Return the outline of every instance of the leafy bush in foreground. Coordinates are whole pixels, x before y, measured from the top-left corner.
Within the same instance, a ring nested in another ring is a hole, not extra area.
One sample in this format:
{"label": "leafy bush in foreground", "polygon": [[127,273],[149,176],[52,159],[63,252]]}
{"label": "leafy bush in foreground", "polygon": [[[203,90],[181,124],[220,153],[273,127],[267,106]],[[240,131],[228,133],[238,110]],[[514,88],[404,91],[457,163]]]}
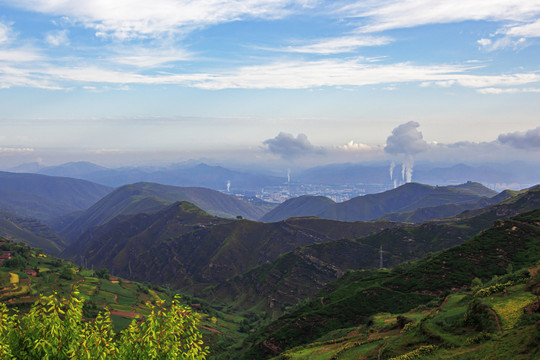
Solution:
{"label": "leafy bush in foreground", "polygon": [[109,313],[100,313],[94,321],[83,320],[83,299],[79,298],[79,292],[75,289],[68,300],[59,298],[54,294],[50,296],[41,296],[26,315],[10,315],[5,304],[0,303],[0,359],[120,359],[205,359],[208,352],[208,348],[203,348],[202,336],[196,327],[199,321],[198,315],[180,304],[176,296],[168,309],[163,307],[164,303],[159,301],[156,305],[148,305],[151,311],[144,321],[133,320],[129,327],[118,334],[114,333]]}

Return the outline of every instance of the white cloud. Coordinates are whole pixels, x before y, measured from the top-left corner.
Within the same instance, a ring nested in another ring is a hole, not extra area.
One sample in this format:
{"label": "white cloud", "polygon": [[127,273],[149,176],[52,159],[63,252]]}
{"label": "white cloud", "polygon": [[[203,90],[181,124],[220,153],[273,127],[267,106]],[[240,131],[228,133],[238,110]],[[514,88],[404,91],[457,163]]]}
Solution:
{"label": "white cloud", "polygon": [[53,46],[68,46],[70,43],[67,30],[61,30],[57,31],[53,31],[48,33],[45,38],[45,41],[49,44]]}
{"label": "white cloud", "polygon": [[10,29],[9,26],[1,22],[0,23],[0,44],[8,42],[9,38]]}
{"label": "white cloud", "polygon": [[18,48],[16,49],[0,49],[0,62],[11,62],[15,63],[28,62],[38,61],[43,60],[43,56],[36,50],[31,48]]}
{"label": "white cloud", "polygon": [[504,134],[502,134],[497,138],[500,143],[509,145],[519,149],[540,149],[540,127],[529,130],[525,132],[515,132]]}
{"label": "white cloud", "polygon": [[366,144],[354,142],[353,139],[346,144],[341,146],[336,147],[340,150],[346,151],[349,152],[358,152],[371,151],[375,151],[380,150],[380,147],[371,146]]}
{"label": "white cloud", "polygon": [[540,20],[537,20],[534,22],[523,25],[520,25],[509,27],[507,31],[505,31],[506,35],[517,37],[540,37]]}
{"label": "white cloud", "polygon": [[375,32],[393,29],[406,28],[430,24],[460,22],[470,20],[505,21],[510,21],[517,25],[521,23],[528,23],[535,20],[540,12],[540,4],[537,0],[529,1],[501,0],[449,0],[445,1],[435,0],[388,0],[373,2],[357,1],[340,6],[336,11],[344,16],[366,18],[367,24],[360,29],[366,32]]}
{"label": "white cloud", "polygon": [[275,137],[264,141],[263,144],[269,152],[280,156],[285,159],[289,159],[310,154],[321,154],[324,152],[323,148],[312,145],[305,134],[298,134],[295,138],[292,134],[281,132]]}
{"label": "white cloud", "polygon": [[112,36],[120,39],[143,38],[150,38],[170,34],[185,33],[202,26],[234,21],[247,18],[254,18],[273,19],[285,16],[298,7],[302,8],[311,2],[290,0],[200,0],[196,1],[188,0],[111,0],[80,1],[76,0],[6,0],[11,6],[52,15],[69,17],[72,21],[81,23],[86,27],[95,30],[97,36]]}
{"label": "white cloud", "polygon": [[336,38],[320,39],[312,42],[311,44],[295,46],[289,46],[279,50],[283,51],[295,53],[324,54],[325,55],[352,52],[361,47],[380,46],[388,44],[392,42],[392,39],[388,37],[364,36],[345,36]]}
{"label": "white cloud", "polygon": [[170,47],[151,48],[145,47],[131,47],[128,49],[121,49],[117,50],[117,54],[109,57],[109,60],[116,63],[138,67],[145,67],[150,68],[170,63],[181,61],[185,61],[191,59],[191,53],[182,49],[177,49],[172,46]]}
{"label": "white cloud", "polygon": [[481,49],[487,51],[494,51],[509,48],[517,49],[526,45],[526,38],[522,37],[517,39],[509,36],[505,36],[503,37],[495,38],[494,42],[490,39],[479,39],[478,43]]}
{"label": "white cloud", "polygon": [[[474,67],[455,65],[442,65],[420,66],[407,63],[386,64],[365,62],[360,59],[349,60],[327,59],[316,61],[298,61],[278,62],[262,65],[241,67],[227,71],[211,73],[161,73],[148,74],[144,72],[117,70],[94,66],[66,67],[51,64],[43,65],[43,61],[38,61],[34,64],[28,64],[23,68],[14,63],[9,66],[0,66],[0,85],[5,88],[12,86],[31,86],[47,88],[60,88],[64,82],[75,82],[85,86],[95,86],[95,84],[113,84],[118,85],[141,84],[151,85],[168,84],[212,90],[231,89],[302,89],[322,87],[350,87],[384,84],[394,87],[401,83],[420,83],[420,87],[432,84],[446,87],[454,85],[482,89],[523,86],[540,83],[540,73],[525,73],[494,75],[478,75],[466,74]],[[0,58],[9,59],[14,62],[19,58],[24,58],[24,53],[0,52]],[[29,53],[28,57],[34,56],[39,59],[35,53]],[[156,64],[149,59],[148,65]],[[482,91],[487,94],[490,89]]]}
{"label": "white cloud", "polygon": [[482,94],[498,94],[519,93],[540,93],[540,88],[481,88],[483,89],[479,89],[476,91]]}

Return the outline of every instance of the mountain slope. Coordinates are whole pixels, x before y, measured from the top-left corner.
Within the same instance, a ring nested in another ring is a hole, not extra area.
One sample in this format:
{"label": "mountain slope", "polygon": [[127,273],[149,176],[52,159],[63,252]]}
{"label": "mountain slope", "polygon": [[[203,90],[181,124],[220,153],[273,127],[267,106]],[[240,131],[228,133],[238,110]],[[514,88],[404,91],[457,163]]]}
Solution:
{"label": "mountain slope", "polygon": [[14,213],[24,217],[29,217],[47,222],[59,216],[72,212],[82,210],[87,208],[112,191],[109,187],[82,180],[33,174],[0,172],[0,208]]}
{"label": "mountain slope", "polygon": [[482,198],[476,201],[466,201],[458,203],[445,204],[428,207],[422,207],[408,212],[394,213],[388,213],[378,218],[378,220],[419,223],[430,220],[446,218],[457,215],[465,211],[486,208],[490,205],[493,205],[501,202],[516,195],[515,193],[506,190],[497,195],[489,198]]}
{"label": "mountain slope", "polygon": [[371,223],[346,223],[320,219],[299,218],[277,223],[262,223],[245,220],[235,221],[206,216],[207,221],[188,231],[168,230],[182,227],[185,221],[177,204],[153,214],[141,214],[129,217],[117,218],[102,226],[90,229],[65,251],[62,255],[78,261],[83,257],[86,262],[97,268],[106,267],[115,273],[141,280],[168,284],[196,291],[210,284],[214,284],[247,271],[266,262],[275,260],[279,255],[303,246],[319,242],[326,242],[347,237],[357,237],[373,233],[397,225],[389,222]]}
{"label": "mountain slope", "polygon": [[47,253],[59,253],[64,249],[66,244],[52,230],[42,223],[34,219],[28,218],[23,218],[11,213],[1,210],[0,211],[0,236],[13,241],[22,242],[33,247],[42,249]]}
{"label": "mountain slope", "polygon": [[502,221],[497,222],[494,226],[463,244],[417,262],[398,267],[388,271],[369,271],[351,272],[329,285],[311,301],[273,322],[250,340],[251,348],[244,358],[268,358],[294,346],[307,343],[334,329],[350,327],[366,322],[369,316],[379,312],[400,313],[437,299],[444,293],[468,287],[475,276],[486,281],[495,275],[504,275],[509,264],[515,269],[521,269],[535,265],[540,258],[540,209]]}
{"label": "mountain slope", "polygon": [[260,221],[267,222],[275,222],[294,217],[312,216],[323,211],[328,207],[336,203],[327,197],[321,196],[310,196],[306,195],[295,198],[289,199],[284,202],[260,218]]}
{"label": "mountain slope", "polygon": [[420,258],[431,252],[439,251],[462,243],[479,232],[491,226],[493,222],[540,206],[540,186],[522,192],[502,203],[485,208],[482,213],[477,213],[476,217],[466,218],[459,217],[413,225],[401,224],[361,238],[346,238],[330,242],[319,243],[296,249],[267,264],[262,265],[246,273],[230,279],[218,285],[208,296],[213,300],[234,303],[236,309],[245,309],[254,306],[278,313],[297,302],[313,295],[327,283],[337,279],[349,270],[369,269],[379,267],[381,245],[383,250],[383,263],[385,267],[394,267],[402,262]]}
{"label": "mountain slope", "polygon": [[143,212],[153,212],[164,208],[177,201],[188,201],[213,214],[225,217],[231,217],[242,216],[246,218],[257,218],[265,211],[261,208],[214,190],[202,188],[186,188],[149,183],[138,183],[120,187],[85,211],[73,217],[61,219],[54,224],[53,228],[69,241],[73,241],[91,227],[104,224],[119,215],[130,215]]}
{"label": "mountain slope", "polygon": [[264,221],[277,221],[296,216],[318,216],[322,218],[345,221],[369,221],[389,213],[413,211],[420,208],[438,206],[444,204],[461,204],[475,202],[485,198],[497,195],[497,193],[477,183],[468,182],[468,183],[456,186],[437,187],[415,183],[405,184],[395,189],[376,194],[371,194],[357,197],[341,203],[336,203],[320,197],[306,196],[286,201],[260,219]]}

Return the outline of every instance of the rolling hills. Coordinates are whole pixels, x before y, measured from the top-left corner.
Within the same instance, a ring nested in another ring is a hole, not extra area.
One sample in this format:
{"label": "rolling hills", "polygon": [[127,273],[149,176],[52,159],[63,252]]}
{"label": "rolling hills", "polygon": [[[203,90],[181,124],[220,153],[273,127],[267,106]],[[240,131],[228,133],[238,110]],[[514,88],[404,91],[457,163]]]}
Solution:
{"label": "rolling hills", "polygon": [[112,191],[112,188],[82,180],[33,174],[0,172],[0,208],[23,217],[34,218],[45,222],[49,222],[58,217],[72,212],[86,209]]}
{"label": "rolling hills", "polygon": [[401,265],[391,270],[352,271],[348,273],[335,282],[328,285],[311,300],[278,319],[247,340],[250,346],[244,358],[266,358],[275,356],[287,349],[312,342],[323,335],[335,330],[367,323],[371,316],[381,312],[404,313],[416,307],[430,303],[440,304],[446,295],[468,288],[475,277],[485,281],[508,273],[510,266],[514,269],[523,269],[536,265],[540,256],[540,209],[499,221],[491,228],[462,244],[415,262]]}
{"label": "rolling hills", "polygon": [[497,193],[477,183],[469,182],[461,185],[437,187],[415,183],[405,184],[395,189],[380,193],[356,197],[341,203],[336,203],[327,198],[306,196],[290,199],[281,204],[263,216],[260,221],[270,222],[277,221],[296,216],[316,216],[328,219],[347,221],[369,221],[389,213],[399,213],[413,211],[417,209],[438,206],[446,204],[459,204],[478,203],[481,199],[494,197]]}
{"label": "rolling hills", "polygon": [[[265,263],[276,259],[280,255],[305,245],[336,240],[342,238],[353,238],[377,232],[397,224],[388,222],[375,222],[371,223],[355,222],[346,223],[314,218],[301,218],[275,223],[263,223],[246,220],[230,220],[213,217],[186,203],[176,203],[161,211],[151,214],[142,214],[118,218],[100,227],[90,229],[61,254],[78,262],[83,257],[86,263],[95,267],[107,267],[113,272],[123,276],[130,276],[135,279],[163,284],[168,283],[185,291],[198,291],[208,285],[213,285]],[[180,228],[185,229],[185,213],[190,206],[197,210],[189,211],[198,214],[197,226],[184,231],[174,230]]]}
{"label": "rolling hills", "polygon": [[92,227],[104,224],[120,215],[133,215],[139,213],[156,211],[164,208],[177,201],[188,201],[198,206],[211,214],[223,217],[234,218],[238,216],[250,219],[258,218],[265,212],[264,208],[237,199],[233,197],[214,190],[196,187],[180,187],[149,183],[138,183],[122,186],[100,200],[91,207],[81,213],[73,214],[57,220],[51,227],[69,241],[74,241],[87,230]]}
{"label": "rolling hills", "polygon": [[481,231],[490,227],[495,221],[540,207],[540,186],[516,194],[498,204],[441,221],[431,221],[416,225],[402,224],[359,238],[346,238],[330,242],[313,244],[296,249],[279,257],[274,261],[255,268],[244,274],[233,277],[215,287],[208,295],[213,301],[234,304],[234,309],[244,309],[255,307],[278,313],[300,301],[313,295],[327,283],[336,280],[349,270],[370,269],[379,267],[380,250],[382,245],[383,253],[383,264],[387,267],[394,267],[402,262],[420,258],[434,252],[460,244]]}

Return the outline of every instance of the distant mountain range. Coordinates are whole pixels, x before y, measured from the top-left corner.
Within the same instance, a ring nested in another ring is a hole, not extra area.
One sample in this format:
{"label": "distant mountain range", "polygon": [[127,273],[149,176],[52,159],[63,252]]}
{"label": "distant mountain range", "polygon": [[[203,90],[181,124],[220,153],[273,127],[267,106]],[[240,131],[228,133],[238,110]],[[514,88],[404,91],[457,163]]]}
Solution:
{"label": "distant mountain range", "polygon": [[0,208],[23,217],[29,217],[48,222],[62,215],[86,209],[112,191],[110,187],[93,183],[88,181],[69,178],[45,176],[46,175],[3,172],[0,172]]}
{"label": "distant mountain range", "polygon": [[[279,221],[290,217],[301,216],[316,216],[328,219],[347,221],[367,221],[375,219],[389,213],[400,213],[412,211],[419,209],[449,204],[468,205],[462,208],[458,206],[445,209],[443,216],[452,216],[463,210],[474,208],[482,205],[481,200],[486,200],[496,195],[496,192],[485,187],[478,183],[469,182],[465,184],[452,186],[432,186],[415,183],[409,183],[392,190],[376,194],[371,194],[357,197],[341,203],[336,203],[327,198],[318,196],[304,196],[287,200],[263,216],[260,220],[266,222]],[[424,221],[435,217],[427,215],[417,220]],[[489,200],[485,204],[489,204]]]}
{"label": "distant mountain range", "polygon": [[110,186],[115,187],[138,182],[154,182],[162,184],[186,187],[205,187],[222,191],[226,190],[228,183],[231,191],[236,189],[257,191],[266,186],[280,185],[286,182],[286,178],[236,171],[217,166],[212,166],[204,164],[188,165],[173,165],[166,167],[138,167],[110,169],[88,162],[72,162],[56,166],[48,167],[41,167],[37,164],[28,164],[10,169],[10,171],[21,172],[33,172],[53,176],[72,177]]}
{"label": "distant mountain range", "polygon": [[[108,168],[84,161],[68,163],[56,166],[44,167],[37,163],[24,164],[7,170],[14,172],[24,172],[77,178],[115,187],[138,182],[152,182],[177,186],[200,186],[222,191],[226,190],[230,181],[230,191],[255,192],[266,186],[284,185],[288,182],[285,177],[275,176],[243,170],[239,171],[200,163],[173,164],[168,166]],[[510,164],[498,165],[487,164],[474,166],[461,164],[447,166],[439,165],[419,164],[414,168],[413,181],[426,184],[439,185],[453,185],[471,181],[477,182],[499,189],[510,186],[523,188],[540,182],[540,168],[526,163],[515,162]],[[338,186],[347,185],[364,186],[369,193],[384,186],[391,187],[394,179],[398,179],[397,183],[402,184],[399,164],[394,168],[393,179],[390,178],[389,164],[380,164],[370,165],[349,163],[320,166],[292,173],[291,184],[308,184]],[[368,185],[377,185],[372,190]]]}

